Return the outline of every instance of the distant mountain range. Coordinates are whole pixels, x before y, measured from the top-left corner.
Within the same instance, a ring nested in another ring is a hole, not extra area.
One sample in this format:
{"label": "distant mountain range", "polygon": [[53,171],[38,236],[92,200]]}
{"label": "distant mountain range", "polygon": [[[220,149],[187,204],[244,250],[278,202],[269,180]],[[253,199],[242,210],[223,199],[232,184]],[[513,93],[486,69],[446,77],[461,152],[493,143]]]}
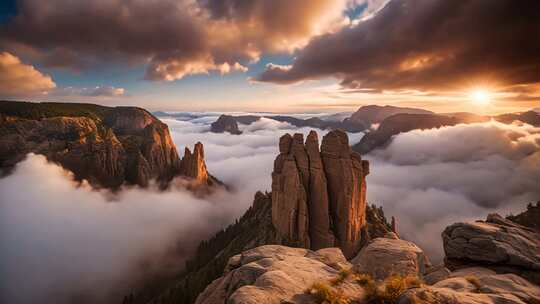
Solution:
{"label": "distant mountain range", "polygon": [[[301,118],[283,115],[243,115],[235,116],[223,114],[211,125],[211,131],[217,133],[229,132],[236,135],[241,134],[239,124],[249,125],[262,118],[272,119],[281,122],[286,122],[297,127],[317,128],[324,130],[340,129],[350,132],[367,132],[359,143],[353,144],[353,149],[361,154],[365,154],[377,148],[387,145],[394,135],[419,129],[425,129],[438,128],[444,126],[451,126],[462,123],[469,123],[486,122],[492,119],[507,124],[517,121],[535,126],[540,126],[540,109],[519,113],[512,113],[493,116],[488,116],[465,112],[447,113],[435,113],[424,109],[389,106],[368,105],[360,107],[357,111],[347,117],[347,113],[307,118]],[[185,118],[187,114],[176,113],[175,117]],[[160,111],[159,115],[171,115]]]}

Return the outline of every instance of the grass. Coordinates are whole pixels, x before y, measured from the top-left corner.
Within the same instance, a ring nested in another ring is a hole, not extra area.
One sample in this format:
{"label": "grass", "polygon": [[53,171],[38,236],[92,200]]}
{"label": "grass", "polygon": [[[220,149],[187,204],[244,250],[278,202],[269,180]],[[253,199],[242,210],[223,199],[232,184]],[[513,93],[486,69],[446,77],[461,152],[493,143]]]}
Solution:
{"label": "grass", "polygon": [[470,283],[476,288],[475,292],[480,292],[482,285],[478,277],[474,275],[468,275],[464,277],[465,280]]}
{"label": "grass", "polygon": [[337,277],[331,280],[330,283],[333,286],[337,286],[343,283],[346,279],[352,275],[352,273],[350,269],[342,269],[339,273]]}
{"label": "grass", "polygon": [[377,304],[393,304],[398,303],[399,298],[409,289],[419,287],[422,285],[422,281],[416,276],[409,276],[393,275],[389,277],[384,281],[380,283],[376,283],[374,279],[369,274],[359,274],[356,279],[356,283],[363,287],[366,293],[366,299],[368,303]]}
{"label": "grass", "polygon": [[333,288],[327,284],[323,283],[315,283],[308,289],[307,293],[308,293],[314,296],[316,304],[351,304],[351,301],[344,296],[341,291],[337,290]]}

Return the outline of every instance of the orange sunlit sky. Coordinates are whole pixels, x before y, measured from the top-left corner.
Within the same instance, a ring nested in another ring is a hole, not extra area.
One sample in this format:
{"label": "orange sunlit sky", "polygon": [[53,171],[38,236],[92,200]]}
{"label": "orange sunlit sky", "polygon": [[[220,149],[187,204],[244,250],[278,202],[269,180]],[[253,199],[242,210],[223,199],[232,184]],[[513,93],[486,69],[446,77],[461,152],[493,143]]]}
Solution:
{"label": "orange sunlit sky", "polygon": [[221,111],[328,112],[352,111],[362,105],[373,104],[419,107],[438,112],[472,112],[486,114],[526,111],[540,106],[540,39],[531,39],[540,36],[540,2],[533,0],[516,1],[370,0],[255,0],[251,1],[231,0],[125,0],[69,1],[9,0],[0,4],[0,98],[12,100],[88,102],[109,105],[136,105],[152,110]]}

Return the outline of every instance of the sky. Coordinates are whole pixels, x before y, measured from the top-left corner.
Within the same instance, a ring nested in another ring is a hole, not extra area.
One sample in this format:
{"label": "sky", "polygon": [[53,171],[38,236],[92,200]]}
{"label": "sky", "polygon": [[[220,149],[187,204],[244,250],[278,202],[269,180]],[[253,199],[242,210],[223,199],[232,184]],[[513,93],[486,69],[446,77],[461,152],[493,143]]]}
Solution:
{"label": "sky", "polygon": [[12,100],[87,102],[109,105],[136,105],[152,110],[203,111],[335,112],[350,111],[367,104],[393,105],[424,108],[438,112],[470,112],[489,114],[523,111],[540,106],[540,10],[540,3],[535,0],[512,1],[468,0],[449,1],[439,0],[254,0],[107,0],[85,1],[55,0],[7,0],[0,3],[0,98]]}

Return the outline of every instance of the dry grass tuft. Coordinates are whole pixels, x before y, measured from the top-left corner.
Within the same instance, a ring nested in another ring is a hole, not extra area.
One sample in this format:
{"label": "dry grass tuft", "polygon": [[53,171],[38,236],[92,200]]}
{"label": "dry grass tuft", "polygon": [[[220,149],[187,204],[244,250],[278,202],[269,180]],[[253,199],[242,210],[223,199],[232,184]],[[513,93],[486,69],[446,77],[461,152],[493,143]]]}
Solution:
{"label": "dry grass tuft", "polygon": [[393,304],[397,303],[400,297],[409,289],[419,287],[422,285],[422,281],[418,277],[412,276],[393,275],[387,278],[384,282],[377,284],[371,276],[366,274],[359,274],[356,279],[356,283],[363,287],[366,293],[366,299],[368,303],[377,304]]}
{"label": "dry grass tuft", "polygon": [[324,283],[315,283],[309,288],[307,292],[315,297],[316,304],[351,304],[350,300],[344,297],[344,295],[338,290],[333,289],[332,287]]}
{"label": "dry grass tuft", "polygon": [[482,286],[482,285],[478,277],[474,275],[467,275],[469,276],[465,276],[464,279],[473,285],[476,289],[475,291],[479,293]]}
{"label": "dry grass tuft", "polygon": [[346,279],[352,275],[352,274],[351,270],[347,269],[342,269],[339,273],[337,277],[329,281],[332,286],[337,286],[343,283]]}

